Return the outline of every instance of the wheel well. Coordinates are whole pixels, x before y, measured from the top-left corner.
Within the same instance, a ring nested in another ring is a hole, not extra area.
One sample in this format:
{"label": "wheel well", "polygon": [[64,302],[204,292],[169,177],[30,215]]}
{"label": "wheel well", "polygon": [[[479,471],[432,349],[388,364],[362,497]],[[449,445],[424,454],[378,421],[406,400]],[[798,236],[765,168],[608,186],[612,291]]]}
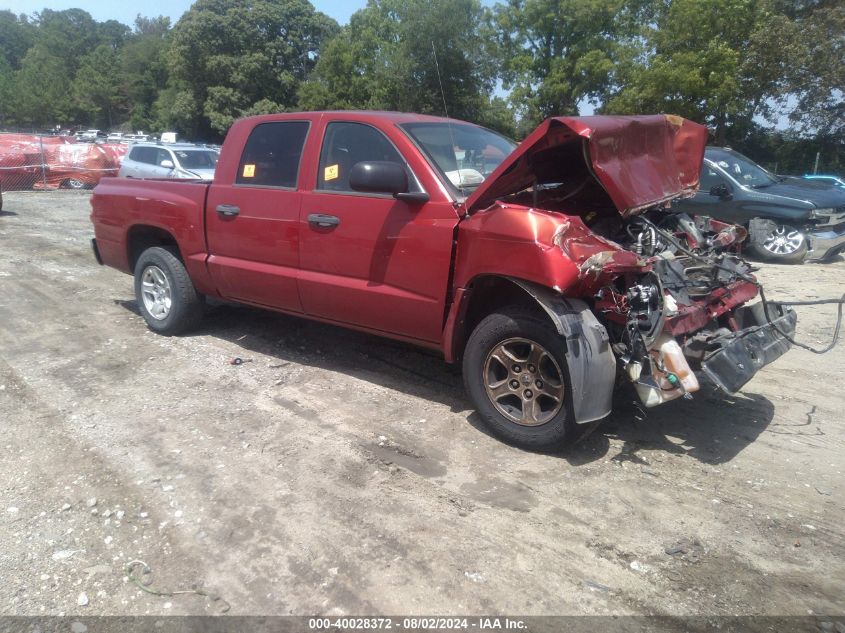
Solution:
{"label": "wheel well", "polygon": [[507,278],[496,276],[483,276],[474,280],[469,286],[469,294],[468,301],[460,329],[455,344],[456,360],[461,358],[468,338],[478,324],[487,316],[501,307],[519,305],[535,311],[544,318],[549,318],[545,311],[541,308],[536,300],[524,289],[516,283]]}
{"label": "wheel well", "polygon": [[146,249],[157,246],[164,247],[169,247],[173,250],[175,255],[181,260],[181,256],[176,239],[168,232],[157,227],[138,225],[131,228],[128,235],[127,242],[130,270],[134,271],[135,266],[139,257]]}

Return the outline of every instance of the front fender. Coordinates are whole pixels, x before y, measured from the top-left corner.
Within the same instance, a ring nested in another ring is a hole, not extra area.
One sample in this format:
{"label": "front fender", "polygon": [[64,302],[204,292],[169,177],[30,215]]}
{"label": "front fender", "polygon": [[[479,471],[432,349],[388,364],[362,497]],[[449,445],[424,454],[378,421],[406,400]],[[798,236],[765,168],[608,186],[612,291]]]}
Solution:
{"label": "front fender", "polygon": [[566,341],[566,354],[572,397],[572,412],[577,423],[587,423],[606,417],[612,410],[612,398],[616,374],[616,363],[606,328],[600,323],[584,301],[565,297],[545,287],[518,279],[508,278],[534,298],[553,322],[558,332]]}

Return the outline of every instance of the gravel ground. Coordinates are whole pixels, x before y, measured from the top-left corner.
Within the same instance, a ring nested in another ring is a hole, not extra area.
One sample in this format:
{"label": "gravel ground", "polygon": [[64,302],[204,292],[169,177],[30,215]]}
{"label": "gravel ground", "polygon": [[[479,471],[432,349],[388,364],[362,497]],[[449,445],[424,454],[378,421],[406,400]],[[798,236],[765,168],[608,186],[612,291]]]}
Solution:
{"label": "gravel ground", "polygon": [[[487,435],[470,408],[457,371],[430,353],[362,334],[244,307],[216,306],[196,335],[168,339],[150,333],[137,313],[130,277],[95,264],[90,249],[89,202],[85,193],[7,193],[0,219],[0,414],[4,435],[0,457],[0,615],[80,614],[114,615],[229,614],[540,614],[795,615],[845,613],[844,348],[820,356],[796,349],[763,370],[734,398],[706,388],[691,401],[675,401],[644,415],[620,394],[615,413],[579,446],[562,455],[537,455],[506,446]],[[761,269],[770,299],[832,297],[845,293],[845,261]],[[828,306],[800,310],[799,337],[816,345],[830,337],[835,310]],[[198,587],[205,595],[158,596],[143,592],[125,577],[125,565],[136,558],[149,564],[151,588],[168,591]],[[233,356],[249,361],[233,367]]]}

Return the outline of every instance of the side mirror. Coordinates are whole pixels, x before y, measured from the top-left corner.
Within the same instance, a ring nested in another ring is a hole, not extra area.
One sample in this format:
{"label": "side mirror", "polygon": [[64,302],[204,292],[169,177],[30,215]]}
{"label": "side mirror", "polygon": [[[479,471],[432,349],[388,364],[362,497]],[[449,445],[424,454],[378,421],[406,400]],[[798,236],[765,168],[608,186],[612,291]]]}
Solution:
{"label": "side mirror", "polygon": [[423,192],[408,192],[408,179],[404,166],[396,162],[384,161],[364,161],[356,163],[352,168],[349,177],[349,185],[354,191],[377,193],[390,193],[397,199],[409,202],[423,203],[428,201],[429,196]]}
{"label": "side mirror", "polygon": [[356,163],[350,171],[349,180],[350,187],[355,191],[394,194],[407,192],[408,186],[407,177],[404,167],[399,163],[383,161],[366,161]]}
{"label": "side mirror", "polygon": [[167,159],[160,161],[160,166],[166,168],[171,169],[175,168],[175,166],[174,162],[168,159]]}
{"label": "side mirror", "polygon": [[714,185],[709,191],[709,195],[725,199],[730,199],[732,196],[728,187],[726,184],[722,183],[723,184]]}

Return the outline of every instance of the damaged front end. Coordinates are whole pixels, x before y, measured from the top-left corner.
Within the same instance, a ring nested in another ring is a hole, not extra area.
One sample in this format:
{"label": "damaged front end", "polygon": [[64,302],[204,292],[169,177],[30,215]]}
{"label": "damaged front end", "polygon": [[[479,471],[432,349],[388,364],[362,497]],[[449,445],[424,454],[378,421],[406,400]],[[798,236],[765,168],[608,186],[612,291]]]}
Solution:
{"label": "damaged front end", "polygon": [[[477,274],[502,274],[533,283],[532,295],[553,318],[575,313],[573,307],[559,305],[573,299],[589,309],[604,329],[620,375],[632,382],[647,408],[691,394],[699,389],[698,372],[729,393],[737,392],[759,369],[788,351],[797,320],[791,309],[745,305],[759,295],[751,267],[738,254],[747,233],[742,227],[672,211],[672,201],[695,194],[707,136],[706,128],[675,116],[560,118],[548,120],[529,136],[465,202],[469,217],[461,225],[457,283],[462,288]],[[576,422],[594,420],[599,409],[609,411],[611,381],[592,386],[597,406],[586,406],[587,393],[574,393]],[[597,341],[593,353],[569,360],[585,365],[600,354]],[[536,287],[550,288],[555,296],[544,296]]]}
{"label": "damaged front end", "polygon": [[594,275],[594,310],[607,328],[622,373],[633,383],[643,404],[650,407],[694,393],[700,387],[696,372],[702,372],[729,394],[738,391],[759,369],[782,355],[791,346],[783,334],[793,337],[797,318],[793,310],[770,307],[768,315],[763,312],[763,304],[743,305],[758,295],[750,266],[735,253],[745,234],[742,228],[701,217],[694,220],[684,214],[663,210],[653,210],[623,221],[616,234],[620,248],[645,258],[644,267],[637,273],[614,274],[603,269]]}

